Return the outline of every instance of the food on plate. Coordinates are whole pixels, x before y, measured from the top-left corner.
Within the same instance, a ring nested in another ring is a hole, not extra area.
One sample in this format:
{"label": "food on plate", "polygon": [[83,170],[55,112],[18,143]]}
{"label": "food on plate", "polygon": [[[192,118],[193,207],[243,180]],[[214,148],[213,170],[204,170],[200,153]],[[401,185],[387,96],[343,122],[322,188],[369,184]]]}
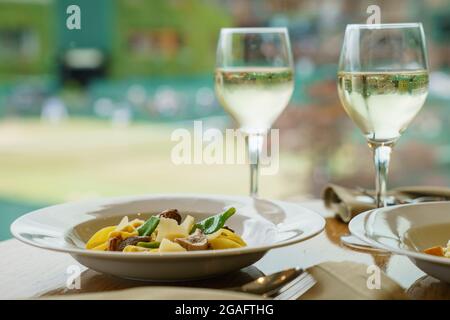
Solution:
{"label": "food on plate", "polygon": [[446,247],[438,246],[431,247],[424,250],[424,254],[425,253],[436,256],[445,257],[450,258],[450,242],[449,240]]}
{"label": "food on plate", "polygon": [[135,219],[130,221],[126,215],[117,226],[107,226],[97,231],[89,240],[86,244],[86,249],[101,251],[136,252],[156,253],[161,252],[178,252],[227,249],[245,247],[246,244],[244,240],[230,228],[225,225],[226,221],[236,212],[236,208],[231,208],[221,213],[196,222],[193,216],[187,215],[183,220],[177,209],[173,209],[165,210],[158,214],[151,216],[148,220]]}

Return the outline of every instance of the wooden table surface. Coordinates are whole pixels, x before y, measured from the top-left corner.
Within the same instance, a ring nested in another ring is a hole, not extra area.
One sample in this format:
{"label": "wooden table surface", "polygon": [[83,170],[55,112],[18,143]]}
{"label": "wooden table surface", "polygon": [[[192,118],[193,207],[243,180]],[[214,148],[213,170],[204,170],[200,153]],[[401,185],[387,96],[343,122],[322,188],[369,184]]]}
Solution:
{"label": "wooden table surface", "polygon": [[[410,262],[406,257],[381,253],[377,254],[350,249],[341,243],[340,237],[348,233],[347,225],[334,218],[332,214],[323,207],[320,200],[300,202],[301,204],[314,210],[324,216],[327,222],[325,231],[319,235],[302,243],[270,251],[267,255],[253,266],[245,269],[239,273],[212,280],[199,281],[190,283],[179,283],[175,285],[218,288],[230,286],[230,283],[242,283],[263,273],[270,273],[294,266],[309,267],[325,261],[352,261],[368,264],[376,264],[389,276],[400,284],[412,299],[450,299],[450,286],[426,275]],[[0,299],[28,298],[51,295],[72,294],[120,289],[154,284],[144,283],[116,278],[89,270],[77,263],[70,255],[48,251],[32,247],[13,239],[0,242]],[[73,265],[81,267],[81,289],[67,289],[68,269]]]}

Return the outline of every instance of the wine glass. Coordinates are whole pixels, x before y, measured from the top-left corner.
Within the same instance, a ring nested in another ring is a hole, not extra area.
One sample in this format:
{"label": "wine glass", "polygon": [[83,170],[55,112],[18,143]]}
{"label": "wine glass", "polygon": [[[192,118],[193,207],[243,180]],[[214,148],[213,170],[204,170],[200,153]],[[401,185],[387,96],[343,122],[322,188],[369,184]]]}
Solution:
{"label": "wine glass", "polygon": [[246,135],[250,166],[250,196],[258,197],[258,184],[260,155],[265,135],[271,127],[274,122],[288,104],[294,89],[294,80],[293,63],[288,32],[286,28],[223,28],[218,42],[215,78],[215,88],[219,101],[224,108],[238,123],[242,132]]}
{"label": "wine glass", "polygon": [[386,206],[386,181],[388,172],[391,150],[399,138],[423,106],[428,93],[428,63],[424,32],[421,23],[406,23],[402,24],[373,24],[347,25],[345,36],[340,58],[338,76],[338,91],[341,102],[348,115],[364,134],[370,147],[373,151],[376,174],[376,207]]}

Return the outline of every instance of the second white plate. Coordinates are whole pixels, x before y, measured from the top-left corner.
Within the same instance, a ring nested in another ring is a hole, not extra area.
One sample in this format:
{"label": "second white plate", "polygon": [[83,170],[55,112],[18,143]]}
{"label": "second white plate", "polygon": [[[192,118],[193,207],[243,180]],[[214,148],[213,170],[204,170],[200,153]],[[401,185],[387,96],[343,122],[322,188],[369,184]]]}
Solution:
{"label": "second white plate", "polygon": [[450,202],[431,202],[426,203],[403,205],[377,209],[360,214],[353,218],[349,225],[350,232],[363,241],[377,248],[389,251],[398,254],[408,256],[412,262],[424,272],[436,278],[444,281],[450,283],[450,258],[439,257],[423,253],[423,250],[430,247],[440,245],[445,245],[450,239]]}

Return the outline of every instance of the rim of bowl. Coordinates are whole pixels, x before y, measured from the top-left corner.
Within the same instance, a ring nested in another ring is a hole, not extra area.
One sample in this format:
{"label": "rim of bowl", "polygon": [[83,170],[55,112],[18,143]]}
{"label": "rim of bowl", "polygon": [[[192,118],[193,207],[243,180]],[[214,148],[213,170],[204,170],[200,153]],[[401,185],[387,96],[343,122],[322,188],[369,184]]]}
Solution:
{"label": "rim of bowl", "polygon": [[366,242],[377,248],[385,250],[394,253],[411,257],[416,259],[423,260],[440,264],[450,265],[450,258],[434,256],[428,254],[410,250],[397,248],[388,245],[382,244],[373,239],[368,237],[365,230],[364,221],[366,221],[371,214],[389,209],[398,208],[396,207],[414,206],[430,204],[442,203],[446,203],[450,205],[450,201],[437,201],[433,202],[414,204],[408,204],[392,206],[384,208],[373,209],[362,213],[358,215],[350,221],[349,225],[349,229],[352,234],[361,240]]}

